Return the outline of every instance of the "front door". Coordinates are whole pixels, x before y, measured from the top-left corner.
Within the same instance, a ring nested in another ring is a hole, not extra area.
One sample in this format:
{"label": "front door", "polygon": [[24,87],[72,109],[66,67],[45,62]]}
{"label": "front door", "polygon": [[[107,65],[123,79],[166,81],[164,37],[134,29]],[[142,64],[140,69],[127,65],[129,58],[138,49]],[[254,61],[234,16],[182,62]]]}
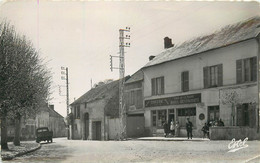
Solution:
{"label": "front door", "polygon": [[168,125],[169,123],[170,125],[171,121],[175,122],[175,118],[174,109],[169,109],[168,112],[169,110],[168,121]]}
{"label": "front door", "polygon": [[93,138],[91,139],[96,140],[101,140],[101,121],[95,121],[97,122],[93,122],[92,127],[92,132]]}
{"label": "front door", "polygon": [[89,114],[87,113],[86,112],[84,117],[85,121],[85,140],[87,140],[89,136]]}

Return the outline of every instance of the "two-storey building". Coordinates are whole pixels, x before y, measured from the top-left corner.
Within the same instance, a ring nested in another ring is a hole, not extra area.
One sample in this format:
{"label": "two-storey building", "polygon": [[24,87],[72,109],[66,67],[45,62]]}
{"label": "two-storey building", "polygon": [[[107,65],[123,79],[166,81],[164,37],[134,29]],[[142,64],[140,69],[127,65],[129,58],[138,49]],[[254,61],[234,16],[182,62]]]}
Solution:
{"label": "two-storey building", "polygon": [[127,113],[126,124],[126,129],[127,137],[140,137],[145,135],[145,126],[144,124],[145,120],[144,116],[143,97],[143,74],[142,70],[139,70],[131,76],[125,83],[124,88],[125,95],[124,96],[126,109]]}
{"label": "two-storey building", "polygon": [[257,81],[258,77],[258,57],[260,49],[259,38],[260,18],[256,17],[246,21],[225,27],[215,33],[187,41],[178,46],[171,47],[165,50],[150,61],[142,68],[144,75],[144,105],[145,125],[146,129],[150,131],[150,135],[159,135],[163,133],[163,123],[166,121],[170,122],[171,120],[178,121],[180,125],[180,136],[186,136],[186,119],[189,118],[193,124],[193,136],[202,136],[201,128],[209,121],[216,122],[221,118],[224,123],[225,127],[217,127],[211,130],[213,139],[223,139],[239,137],[250,137],[255,138],[256,133],[256,129],[259,125],[258,98],[258,85]]}
{"label": "two-storey building", "polygon": [[93,140],[103,140],[116,139],[120,132],[119,118],[119,80],[110,83],[99,86],[91,89],[79,98],[75,100],[71,105],[70,103],[71,109],[72,121],[70,125],[70,139]]}

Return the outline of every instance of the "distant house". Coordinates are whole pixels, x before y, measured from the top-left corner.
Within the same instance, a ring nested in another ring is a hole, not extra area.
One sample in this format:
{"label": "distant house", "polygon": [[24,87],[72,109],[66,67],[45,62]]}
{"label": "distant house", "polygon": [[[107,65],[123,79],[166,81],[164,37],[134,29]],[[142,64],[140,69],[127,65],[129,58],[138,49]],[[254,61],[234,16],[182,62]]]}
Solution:
{"label": "distant house", "polygon": [[[49,105],[45,103],[41,105],[36,115],[27,116],[23,116],[21,119],[21,140],[34,140],[36,135],[35,134],[36,129],[39,127],[47,127],[50,129],[49,130],[53,131],[53,136],[56,137],[65,137],[66,135],[66,127],[64,119],[64,117],[62,116],[54,110],[54,105]],[[14,136],[14,129],[15,131],[14,124],[15,126],[14,121],[10,120],[8,120],[8,125],[7,132],[9,141],[13,141],[12,140]]]}
{"label": "distant house", "polygon": [[[150,135],[163,135],[163,122],[179,121],[180,127],[180,136],[186,136],[186,120],[188,117],[193,124],[193,135],[201,138],[202,134],[201,129],[205,123],[209,123],[213,126],[218,127],[211,127],[210,131],[212,139],[225,139],[240,138],[259,139],[259,133],[256,132],[259,127],[259,97],[258,85],[259,75],[258,73],[259,63],[260,35],[259,37],[260,25],[260,18],[256,17],[245,21],[225,27],[219,31],[208,35],[199,37],[183,43],[177,46],[164,46],[169,47],[149,61],[142,69],[144,76],[143,83],[144,105],[145,127],[150,131]],[[218,126],[220,118],[224,122],[225,126]]]}
{"label": "distant house", "polygon": [[115,139],[119,132],[119,80],[113,81],[107,84],[102,85],[95,88],[93,88],[77,99],[71,104],[72,122],[70,126],[70,139],[95,140],[104,140]]}
{"label": "distant house", "polygon": [[49,130],[53,131],[53,137],[64,137],[67,135],[66,130],[67,132],[66,127],[64,119],[64,117],[62,116],[54,110],[54,105],[49,105],[49,107],[46,103],[46,105],[42,106],[39,111],[36,115],[35,122],[36,128],[43,127],[48,127],[49,129]]}

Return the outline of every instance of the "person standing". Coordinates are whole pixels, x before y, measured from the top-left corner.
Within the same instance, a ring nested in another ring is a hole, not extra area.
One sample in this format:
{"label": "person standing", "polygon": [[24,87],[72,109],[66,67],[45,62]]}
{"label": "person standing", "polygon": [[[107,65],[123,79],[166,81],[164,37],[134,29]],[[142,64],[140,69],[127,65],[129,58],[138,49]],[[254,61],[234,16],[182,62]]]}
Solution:
{"label": "person standing", "polygon": [[187,118],[186,127],[188,140],[190,137],[192,140],[192,129],[193,125],[192,122],[190,122],[189,118]]}
{"label": "person standing", "polygon": [[209,139],[209,125],[208,127],[207,123],[205,123],[202,129],[203,133],[203,138],[205,138],[207,136]]}
{"label": "person standing", "polygon": [[180,122],[176,121],[175,128],[175,135],[176,137],[179,136],[179,123]]}
{"label": "person standing", "polygon": [[173,119],[172,120],[170,124],[170,131],[172,136],[176,135],[175,134],[175,127]]}
{"label": "person standing", "polygon": [[169,132],[168,122],[167,124],[166,120],[163,124],[164,132],[165,137],[167,137]]}

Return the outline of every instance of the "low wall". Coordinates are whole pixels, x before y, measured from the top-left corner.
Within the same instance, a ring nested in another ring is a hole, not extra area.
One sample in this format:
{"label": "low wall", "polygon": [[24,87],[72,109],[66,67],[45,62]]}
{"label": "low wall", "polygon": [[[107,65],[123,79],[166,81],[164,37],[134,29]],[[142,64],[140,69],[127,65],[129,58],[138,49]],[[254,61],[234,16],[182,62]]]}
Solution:
{"label": "low wall", "polygon": [[248,137],[248,140],[260,140],[260,130],[257,134],[257,128],[242,127],[238,126],[229,126],[225,127],[210,127],[209,132],[210,130],[210,139],[213,140],[232,140],[234,137],[237,141],[237,139],[243,139],[247,137]]}

